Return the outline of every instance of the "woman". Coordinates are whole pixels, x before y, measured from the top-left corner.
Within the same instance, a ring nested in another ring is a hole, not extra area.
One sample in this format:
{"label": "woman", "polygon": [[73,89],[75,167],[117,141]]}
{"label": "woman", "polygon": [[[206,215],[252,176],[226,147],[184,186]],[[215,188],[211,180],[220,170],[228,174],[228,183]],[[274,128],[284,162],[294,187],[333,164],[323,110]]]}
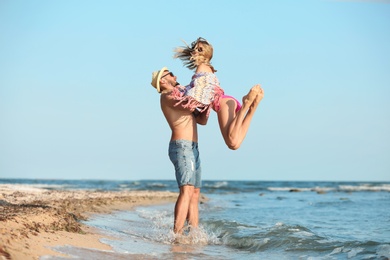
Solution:
{"label": "woman", "polygon": [[235,150],[239,148],[245,137],[248,130],[255,111],[263,96],[263,91],[260,85],[255,85],[242,99],[242,106],[236,98],[224,94],[224,90],[220,87],[218,79],[215,74],[216,71],[211,64],[211,60],[213,56],[213,47],[203,38],[199,38],[189,46],[176,48],[174,58],[178,58],[182,60],[185,66],[195,72],[189,85],[177,89],[171,94],[174,99],[179,100],[176,105],[180,104],[184,107],[196,107],[199,112],[206,112],[208,117],[211,108],[217,112],[220,129],[225,142],[230,149]]}

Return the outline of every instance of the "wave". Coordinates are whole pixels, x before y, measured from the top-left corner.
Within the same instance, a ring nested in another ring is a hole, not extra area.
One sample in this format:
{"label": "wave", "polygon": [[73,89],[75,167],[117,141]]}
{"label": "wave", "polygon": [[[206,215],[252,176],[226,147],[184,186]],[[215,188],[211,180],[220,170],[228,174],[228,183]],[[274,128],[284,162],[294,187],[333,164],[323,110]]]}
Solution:
{"label": "wave", "polygon": [[378,258],[389,259],[390,255],[390,245],[372,241],[359,242],[357,241],[341,241],[331,240],[326,237],[321,236],[303,226],[297,225],[289,225],[282,223],[277,223],[271,227],[259,227],[247,226],[234,222],[213,221],[202,225],[208,234],[212,234],[219,239],[218,243],[238,250],[243,250],[252,253],[263,253],[267,256],[278,254],[279,255],[287,255],[291,258],[294,254],[297,259],[302,257],[303,251],[306,258],[310,255],[312,257],[320,257],[320,259],[328,259],[351,258],[359,255],[359,259],[369,259]]}
{"label": "wave", "polygon": [[375,185],[371,184],[364,184],[360,185],[340,185],[339,188],[340,191],[351,191],[349,192],[358,191],[375,191],[373,192],[380,191],[386,191],[390,192],[390,184],[379,184]]}
{"label": "wave", "polygon": [[[290,181],[291,182],[275,181],[228,181],[218,180],[214,181],[204,180],[202,183],[202,193],[219,194],[231,194],[247,192],[316,192],[320,194],[331,192],[390,192],[390,183],[386,182],[298,182]],[[155,190],[179,191],[175,180],[137,180],[121,181],[99,180],[59,180],[37,179],[0,179],[0,184],[21,185],[26,185],[29,187],[48,189],[70,189],[111,190]]]}
{"label": "wave", "polygon": [[390,184],[358,184],[354,185],[339,185],[335,187],[296,187],[292,186],[288,187],[268,187],[267,190],[272,191],[278,191],[299,192],[315,192],[319,193],[334,192],[357,192],[361,191],[372,192],[385,191],[390,192]]}
{"label": "wave", "polygon": [[223,187],[228,187],[229,184],[228,181],[219,181],[215,182],[206,182],[204,183],[204,187],[211,189],[219,189]]}
{"label": "wave", "polygon": [[161,182],[154,182],[152,183],[148,183],[146,186],[150,188],[162,188],[167,187],[167,184],[165,184]]}
{"label": "wave", "polygon": [[[174,247],[176,242],[196,248],[203,248],[203,252],[213,254],[215,249],[219,252],[225,252],[222,259],[229,259],[230,252],[233,260],[240,256],[245,256],[249,259],[343,259],[390,259],[390,247],[388,239],[384,236],[370,236],[368,232],[363,235],[354,233],[355,228],[345,223],[333,223],[332,210],[322,210],[330,208],[325,203],[333,203],[333,199],[329,201],[320,196],[308,196],[312,198],[320,198],[316,203],[302,209],[302,214],[288,217],[280,216],[268,216],[268,221],[266,214],[279,214],[274,206],[276,201],[272,201],[267,205],[263,199],[261,208],[253,207],[257,200],[252,201],[246,193],[242,195],[247,201],[248,207],[229,207],[229,201],[225,206],[214,198],[215,204],[209,202],[201,207],[202,211],[199,228],[197,229],[190,228],[185,231],[185,236],[180,237],[173,233],[172,229],[173,219],[173,205],[161,205],[150,207],[139,207],[130,212],[121,212],[109,221],[101,221],[103,226],[113,225],[111,229],[117,229],[119,234],[128,242],[121,244],[123,250],[132,251],[135,243],[129,244],[129,240],[137,241],[136,246],[140,245],[140,239],[158,247]],[[315,216],[308,214],[305,210],[324,214],[317,219],[312,217],[308,223],[299,219]],[[347,210],[345,203],[336,196],[335,203],[341,203],[340,207],[334,208]],[[232,198],[236,199],[236,195],[220,196],[222,202]],[[308,204],[304,202],[295,205],[301,207]],[[263,214],[257,215],[258,209],[264,210]],[[366,194],[356,194],[365,198]],[[318,203],[319,207],[312,207]],[[383,228],[382,232],[389,232]],[[253,198],[259,197],[253,194]],[[386,195],[384,199],[389,199]]]}

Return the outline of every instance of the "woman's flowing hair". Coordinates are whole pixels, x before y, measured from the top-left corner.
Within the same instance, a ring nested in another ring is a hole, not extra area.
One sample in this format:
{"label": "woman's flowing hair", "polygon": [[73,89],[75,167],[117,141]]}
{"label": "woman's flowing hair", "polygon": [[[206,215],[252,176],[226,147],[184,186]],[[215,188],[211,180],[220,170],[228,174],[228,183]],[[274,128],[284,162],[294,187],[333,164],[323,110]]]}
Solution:
{"label": "woman's flowing hair", "polygon": [[188,68],[192,70],[196,69],[200,64],[205,64],[211,67],[212,71],[217,72],[211,64],[211,60],[213,56],[213,49],[212,45],[207,42],[204,38],[199,37],[196,41],[192,42],[191,47],[184,41],[185,46],[178,47],[174,49],[174,58],[178,58],[182,60],[183,64]]}

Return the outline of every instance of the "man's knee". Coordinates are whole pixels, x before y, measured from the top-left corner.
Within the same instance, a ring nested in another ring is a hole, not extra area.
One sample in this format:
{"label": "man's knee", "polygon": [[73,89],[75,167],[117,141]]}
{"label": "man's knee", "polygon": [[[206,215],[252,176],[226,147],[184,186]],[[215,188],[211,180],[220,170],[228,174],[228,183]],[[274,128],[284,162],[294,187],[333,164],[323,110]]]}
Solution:
{"label": "man's knee", "polygon": [[180,187],[180,194],[182,195],[191,197],[193,195],[194,191],[194,186],[188,185],[184,185]]}
{"label": "man's knee", "polygon": [[200,196],[200,190],[199,188],[195,188],[192,194],[191,199],[193,201],[198,201]]}
{"label": "man's knee", "polygon": [[201,195],[200,194],[200,188],[194,188],[193,194],[197,196]]}

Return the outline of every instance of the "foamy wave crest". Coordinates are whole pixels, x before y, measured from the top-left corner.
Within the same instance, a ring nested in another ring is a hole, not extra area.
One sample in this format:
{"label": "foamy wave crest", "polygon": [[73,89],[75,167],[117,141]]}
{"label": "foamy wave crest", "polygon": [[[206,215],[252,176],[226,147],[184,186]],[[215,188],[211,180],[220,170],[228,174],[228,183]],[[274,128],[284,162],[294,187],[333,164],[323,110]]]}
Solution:
{"label": "foamy wave crest", "polygon": [[386,244],[388,245],[382,245],[378,246],[376,254],[379,256],[382,256],[388,258],[386,259],[390,259],[390,244]]}
{"label": "foamy wave crest", "polygon": [[66,185],[55,185],[37,184],[0,184],[0,190],[2,189],[13,190],[23,192],[36,192],[40,193],[45,192],[48,190],[55,189],[62,189],[66,187]]}
{"label": "foamy wave crest", "polygon": [[317,235],[307,228],[297,225],[292,226],[279,222],[270,227],[263,227],[251,226],[236,222],[222,221],[212,221],[206,224],[209,230],[207,233],[218,234],[215,244],[222,244],[236,249],[245,250],[252,252],[262,252],[265,250],[294,250],[309,249],[313,247],[323,247],[324,242],[324,238]]}
{"label": "foamy wave crest", "polygon": [[367,253],[371,250],[367,250],[367,247],[374,246],[367,243],[365,244],[347,243],[346,242],[347,246],[336,247],[331,253],[327,255],[333,259],[335,257],[339,257],[336,259],[343,257],[343,259],[354,259],[358,257],[358,259],[390,259],[390,245],[380,245],[371,249],[372,250],[371,253]]}
{"label": "foamy wave crest", "polygon": [[310,191],[313,189],[309,188],[305,188],[289,187],[271,187],[267,188],[268,190],[273,191],[287,191],[291,192],[295,191],[299,192],[297,191]]}
{"label": "foamy wave crest", "polygon": [[227,221],[216,220],[212,221],[209,221],[204,224],[208,234],[214,238],[209,240],[209,244],[213,244],[215,245],[222,244],[233,248],[246,250],[255,251],[263,246],[269,242],[269,238],[261,236],[253,236],[253,233],[256,233],[260,231],[260,229],[256,227],[233,221]]}
{"label": "foamy wave crest", "polygon": [[360,185],[340,185],[338,190],[351,192],[356,191],[390,191],[390,184],[380,184],[376,185],[370,184],[364,184]]}
{"label": "foamy wave crest", "polygon": [[208,188],[213,188],[217,189],[219,188],[226,187],[228,186],[228,182],[226,181],[222,181],[218,182],[212,183],[207,183],[203,185]]}
{"label": "foamy wave crest", "polygon": [[372,192],[381,191],[389,191],[390,193],[390,184],[363,184],[359,185],[338,185],[338,187],[317,187],[319,186],[313,187],[268,187],[267,189],[270,191],[274,191],[279,192],[277,191],[296,192],[308,192],[313,191],[318,193],[322,193],[336,191],[352,192],[365,191],[374,191]]}
{"label": "foamy wave crest", "polygon": [[157,187],[160,188],[168,186],[167,185],[163,183],[155,182],[153,183],[147,184],[147,187]]}

